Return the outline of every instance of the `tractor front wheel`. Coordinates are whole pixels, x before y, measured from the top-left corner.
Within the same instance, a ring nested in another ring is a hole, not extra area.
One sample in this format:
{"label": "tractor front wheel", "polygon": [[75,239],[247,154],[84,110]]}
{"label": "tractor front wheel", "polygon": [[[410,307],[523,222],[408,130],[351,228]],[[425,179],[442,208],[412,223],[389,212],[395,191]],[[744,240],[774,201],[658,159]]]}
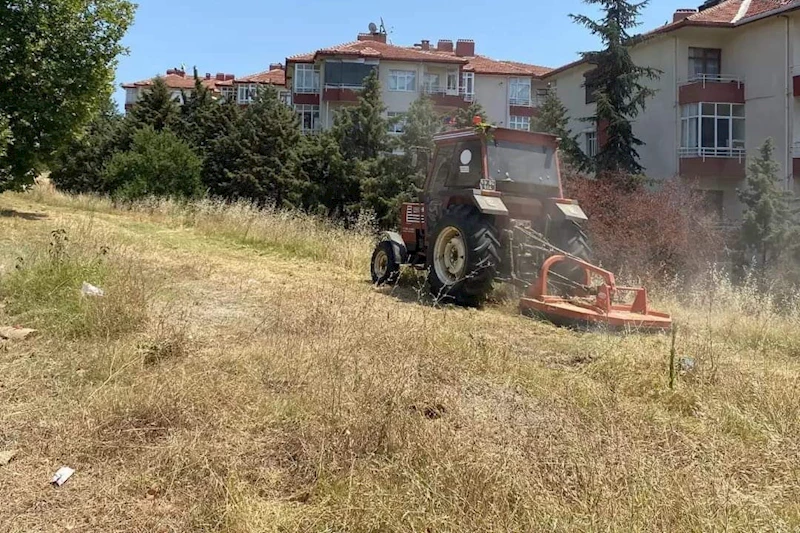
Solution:
{"label": "tractor front wheel", "polygon": [[490,291],[500,260],[500,245],[496,230],[488,217],[482,215],[471,206],[458,205],[448,208],[432,233],[428,246],[427,260],[429,271],[428,280],[431,293],[437,299],[451,300],[462,305],[479,305]]}
{"label": "tractor front wheel", "polygon": [[376,285],[391,284],[395,283],[399,276],[400,266],[396,259],[396,244],[388,240],[383,240],[377,244],[372,256],[370,266],[372,282]]}

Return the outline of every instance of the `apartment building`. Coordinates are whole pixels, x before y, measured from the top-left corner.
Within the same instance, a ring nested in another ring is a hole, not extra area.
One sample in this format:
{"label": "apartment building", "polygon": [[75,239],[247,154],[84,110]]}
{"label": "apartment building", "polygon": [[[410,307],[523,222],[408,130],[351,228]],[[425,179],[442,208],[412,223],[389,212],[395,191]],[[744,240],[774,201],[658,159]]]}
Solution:
{"label": "apartment building", "polygon": [[[194,75],[182,69],[168,69],[162,78],[171,92],[173,99],[181,103],[184,96],[195,87]],[[151,87],[155,78],[122,84],[126,94],[125,99],[125,106],[126,112]],[[220,95],[226,85],[231,86],[235,77],[233,74],[218,73],[214,76],[207,72],[201,79],[202,84],[216,94]]]}
{"label": "apartment building", "polygon": [[[747,156],[752,155],[769,136],[776,144],[776,158],[789,191],[800,181],[800,8],[799,0],[710,0],[697,9],[682,9],[675,12],[673,21],[646,34],[646,39],[630,51],[637,65],[654,67],[662,71],[660,79],[647,83],[658,91],[634,122],[634,132],[646,145],[638,149],[648,177],[662,179],[678,176],[690,179],[701,190],[705,191],[711,208],[730,220],[740,218],[742,210],[735,191],[744,183]],[[594,114],[591,83],[592,66],[582,60],[548,72],[543,78],[554,86],[570,113],[572,130],[579,133],[586,153],[593,154],[603,142],[603,130],[579,119]]]}
{"label": "apartment building", "polygon": [[[435,46],[425,39],[413,46],[389,45],[385,32],[360,33],[355,41],[325,48],[309,53],[292,56],[286,59],[286,85],[304,131],[316,131],[329,128],[338,109],[356,102],[364,79],[375,69],[381,83],[383,100],[389,117],[403,114],[421,94],[429,95],[438,111],[451,118],[458,109],[468,107],[472,101],[478,101],[486,111],[486,120],[502,126],[528,130],[547,84],[541,79],[550,69],[522,63],[496,60],[475,54],[475,42],[468,40],[439,40]],[[401,120],[391,128],[393,133],[401,133],[403,125]]]}

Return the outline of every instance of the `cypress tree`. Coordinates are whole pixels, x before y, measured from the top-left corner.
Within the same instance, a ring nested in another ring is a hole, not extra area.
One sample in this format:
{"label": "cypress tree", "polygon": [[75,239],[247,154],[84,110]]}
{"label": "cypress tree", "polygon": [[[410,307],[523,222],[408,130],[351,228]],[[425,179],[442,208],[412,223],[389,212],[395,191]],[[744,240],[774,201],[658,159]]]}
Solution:
{"label": "cypress tree", "polygon": [[586,82],[596,101],[596,113],[587,120],[595,124],[605,139],[593,161],[593,166],[599,177],[613,179],[622,187],[634,187],[637,181],[631,176],[641,174],[644,170],[639,161],[638,147],[644,143],[634,135],[631,122],[645,108],[646,100],[655,94],[654,90],[643,84],[644,80],[656,80],[661,74],[657,69],[637,66],[630,56],[629,48],[641,41],[642,37],[630,35],[629,31],[640,24],[638,18],[650,0],[635,3],[624,0],[584,0],[587,4],[601,7],[604,18],[596,21],[584,15],[571,15],[573,20],[589,29],[593,35],[599,36],[604,46],[603,50],[583,53],[583,58],[595,68],[587,76]]}
{"label": "cypress tree", "polygon": [[359,95],[357,105],[341,109],[336,114],[332,131],[340,146],[342,154],[345,158],[364,161],[376,158],[388,150],[388,120],[383,116],[386,109],[381,96],[381,89],[376,70],[373,70],[364,80],[364,87]]}
{"label": "cypress tree", "polygon": [[173,98],[170,90],[161,76],[155,78],[152,85],[133,106],[126,117],[126,124],[133,130],[148,126],[152,127],[156,131],[160,131],[177,126],[179,118],[179,105]]}
{"label": "cypress tree", "polygon": [[532,124],[533,130],[552,134],[561,138],[560,150],[564,162],[578,169],[584,169],[588,164],[587,158],[580,148],[577,140],[578,136],[573,134],[568,127],[569,119],[566,108],[554,90],[549,90],[540,109],[540,114]]}
{"label": "cypress tree", "polygon": [[473,121],[475,116],[480,116],[484,122],[488,119],[484,109],[478,101],[474,101],[466,108],[462,108],[456,113],[454,127],[458,129],[469,128],[473,126]]}
{"label": "cypress tree", "polygon": [[775,263],[784,254],[797,248],[798,241],[797,212],[792,206],[793,195],[782,187],[779,174],[780,170],[778,163],[774,161],[774,142],[768,138],[759,149],[759,155],[751,160],[749,164],[744,188],[738,192],[739,200],[745,205],[740,233],[741,242],[745,250],[756,259],[758,265],[763,268]]}

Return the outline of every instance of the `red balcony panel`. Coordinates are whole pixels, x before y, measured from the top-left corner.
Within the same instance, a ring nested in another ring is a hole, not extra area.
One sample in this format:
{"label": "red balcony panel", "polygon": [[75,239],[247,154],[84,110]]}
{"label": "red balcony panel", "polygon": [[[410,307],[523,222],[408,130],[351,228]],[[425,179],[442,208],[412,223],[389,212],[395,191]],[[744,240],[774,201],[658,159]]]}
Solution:
{"label": "red balcony panel", "polygon": [[793,93],[795,97],[799,97],[800,95],[800,75],[793,77]]}
{"label": "red balcony panel", "polygon": [[437,93],[429,95],[433,104],[436,106],[448,107],[465,108],[469,106],[469,103],[465,101],[464,97],[459,95],[452,95]]}
{"label": "red balcony panel", "polygon": [[323,99],[326,101],[351,102],[356,102],[358,99],[358,93],[356,90],[347,88],[329,88],[325,87],[323,94]]}
{"label": "red balcony panel", "polygon": [[530,106],[523,106],[509,105],[509,114],[512,116],[524,116],[529,117],[538,116],[538,109]]}
{"label": "red balcony panel", "polygon": [[745,179],[745,158],[733,158],[689,157],[680,159],[680,176],[690,179],[694,178],[715,177],[735,179]]}
{"label": "red balcony panel", "polygon": [[800,156],[799,158],[796,154],[793,159],[793,176],[794,174],[796,181],[800,176]]}
{"label": "red balcony panel", "polygon": [[745,103],[745,92],[744,83],[737,81],[698,81],[680,86],[679,91],[679,102],[681,105],[701,102],[716,103]]}
{"label": "red balcony panel", "polygon": [[315,93],[294,93],[292,96],[292,100],[294,104],[307,104],[318,105],[320,102],[320,95]]}

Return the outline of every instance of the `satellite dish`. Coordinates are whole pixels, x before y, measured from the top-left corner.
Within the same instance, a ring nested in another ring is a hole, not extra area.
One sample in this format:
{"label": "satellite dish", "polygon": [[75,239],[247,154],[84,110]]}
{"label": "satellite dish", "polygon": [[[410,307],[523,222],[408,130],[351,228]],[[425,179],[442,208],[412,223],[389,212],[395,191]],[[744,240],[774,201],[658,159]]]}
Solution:
{"label": "satellite dish", "polygon": [[378,29],[377,26],[374,22],[370,22],[368,27],[371,34],[372,33],[376,33]]}

